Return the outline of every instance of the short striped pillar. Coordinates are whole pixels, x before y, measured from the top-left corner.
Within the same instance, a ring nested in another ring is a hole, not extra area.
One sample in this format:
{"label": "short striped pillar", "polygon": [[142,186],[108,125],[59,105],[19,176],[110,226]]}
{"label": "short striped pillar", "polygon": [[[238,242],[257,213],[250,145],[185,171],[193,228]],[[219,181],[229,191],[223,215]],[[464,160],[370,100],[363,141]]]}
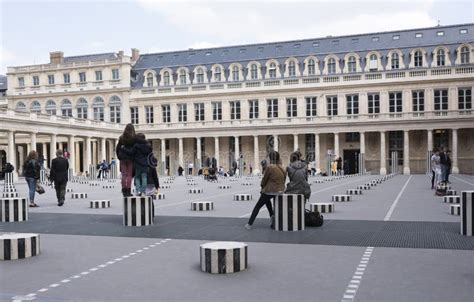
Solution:
{"label": "short striped pillar", "polygon": [[28,206],[27,198],[0,198],[0,222],[11,222],[28,221],[28,210],[29,204]]}
{"label": "short striped pillar", "polygon": [[238,272],[245,270],[248,266],[248,245],[240,242],[213,242],[200,245],[200,265],[203,272],[214,274],[226,274]]}
{"label": "short striped pillar", "polygon": [[110,178],[113,179],[117,179],[118,177],[118,172],[117,165],[115,164],[110,166]]}
{"label": "short striped pillar", "polygon": [[71,188],[66,188],[66,193],[72,193],[73,191],[73,189]]}
{"label": "short striped pillar", "polygon": [[110,206],[110,200],[94,200],[90,201],[90,208],[109,208]]}
{"label": "short striped pillar", "polygon": [[160,189],[169,189],[172,187],[169,185],[160,185]]}
{"label": "short striped pillar", "polygon": [[447,190],[446,195],[450,196],[453,195],[457,195],[457,191],[455,190]]}
{"label": "short striped pillar", "polygon": [[218,188],[221,189],[229,189],[232,187],[229,185],[219,185]]}
{"label": "short striped pillar", "polygon": [[91,164],[89,167],[88,172],[89,170],[89,180],[93,180],[97,179],[97,172],[96,165]]}
{"label": "short striped pillar", "polygon": [[193,189],[189,189],[188,192],[189,193],[194,194],[198,194],[203,193],[203,189],[197,188]]}
{"label": "short striped pillar", "polygon": [[239,201],[247,201],[252,200],[252,195],[250,194],[234,194],[234,200]]}
{"label": "short striped pillar", "polygon": [[351,195],[360,195],[362,194],[362,190],[358,189],[348,189],[346,192],[346,194]]}
{"label": "short striped pillar", "polygon": [[315,212],[326,213],[330,213],[334,212],[335,208],[335,204],[333,202],[329,202],[327,203],[311,203],[310,206],[310,211]]}
{"label": "short striped pillar", "polygon": [[350,195],[333,195],[332,197],[332,201],[335,202],[346,202],[351,201]]}
{"label": "short striped pillar", "polygon": [[112,189],[116,186],[112,185],[103,185],[102,188],[105,189]]}
{"label": "short striped pillar", "polygon": [[87,193],[72,193],[71,196],[72,199],[80,199],[87,198]]}
{"label": "short striped pillar", "polygon": [[123,224],[126,226],[144,226],[153,224],[154,220],[154,206],[152,198],[149,196],[138,197],[133,196],[124,198],[124,203]]}
{"label": "short striped pillar", "polygon": [[453,195],[451,196],[443,196],[443,202],[446,203],[454,203],[459,204],[461,200],[461,197],[459,196]]}
{"label": "short striped pillar", "polygon": [[191,202],[191,210],[194,211],[208,211],[213,210],[213,202],[211,201],[194,201],[196,202]]}
{"label": "short striped pillar", "polygon": [[14,182],[13,173],[9,172],[11,173],[5,173],[4,184],[13,184]]}
{"label": "short striped pillar", "polygon": [[449,213],[452,215],[458,215],[458,217],[461,213],[461,205],[459,204],[451,204],[450,206]]}
{"label": "short striped pillar", "polygon": [[2,195],[3,198],[18,198],[19,194],[18,196],[18,192],[3,192]]}
{"label": "short striped pillar", "polygon": [[305,199],[303,194],[280,194],[282,195],[277,195],[273,198],[274,202],[275,222],[274,227],[276,231],[300,231],[305,229]]}
{"label": "short striped pillar", "polygon": [[40,251],[40,234],[22,233],[12,233],[10,234],[4,234],[0,235],[0,260],[14,260],[28,258],[34,256],[39,255]]}
{"label": "short striped pillar", "polygon": [[242,182],[241,185],[246,186],[250,186],[253,184],[249,182]]}
{"label": "short striped pillar", "polygon": [[68,181],[72,181],[74,179],[73,170],[74,169],[70,168],[68,170]]}
{"label": "short striped pillar", "polygon": [[474,236],[474,220],[473,222],[474,216],[474,191],[462,191],[461,194],[461,234],[467,236]]}
{"label": "short striped pillar", "polygon": [[45,169],[41,169],[40,172],[40,183],[45,183],[47,182],[46,171]]}

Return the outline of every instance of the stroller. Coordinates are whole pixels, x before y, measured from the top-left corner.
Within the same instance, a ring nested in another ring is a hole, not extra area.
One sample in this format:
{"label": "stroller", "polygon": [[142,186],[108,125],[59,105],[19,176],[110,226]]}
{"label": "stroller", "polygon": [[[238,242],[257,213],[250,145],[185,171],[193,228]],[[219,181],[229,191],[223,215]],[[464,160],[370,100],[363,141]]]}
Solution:
{"label": "stroller", "polygon": [[443,182],[439,182],[436,186],[435,196],[445,196],[447,194],[448,184],[446,182],[442,181]]}
{"label": "stroller", "polygon": [[209,168],[209,173],[208,178],[207,180],[212,182],[216,182],[218,181],[216,173],[216,169],[214,168]]}

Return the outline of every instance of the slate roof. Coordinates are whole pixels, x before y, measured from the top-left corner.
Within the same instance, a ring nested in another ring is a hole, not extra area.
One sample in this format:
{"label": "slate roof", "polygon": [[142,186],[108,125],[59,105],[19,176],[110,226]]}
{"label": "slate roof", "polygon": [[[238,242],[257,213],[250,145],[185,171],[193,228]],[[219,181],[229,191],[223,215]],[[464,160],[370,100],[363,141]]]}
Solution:
{"label": "slate roof", "polygon": [[5,90],[7,90],[7,77],[3,75],[0,75],[0,91]]}
{"label": "slate roof", "polygon": [[115,53],[111,52],[112,53],[108,53],[96,54],[88,55],[74,56],[64,57],[64,63],[83,62],[92,61],[117,59],[117,55]]}

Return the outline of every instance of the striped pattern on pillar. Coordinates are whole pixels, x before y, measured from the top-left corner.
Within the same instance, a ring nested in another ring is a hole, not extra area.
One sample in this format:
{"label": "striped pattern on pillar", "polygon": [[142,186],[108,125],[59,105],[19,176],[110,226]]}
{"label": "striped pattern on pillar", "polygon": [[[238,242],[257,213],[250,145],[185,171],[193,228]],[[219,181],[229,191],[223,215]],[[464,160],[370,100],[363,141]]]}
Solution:
{"label": "striped pattern on pillar", "polygon": [[346,192],[346,194],[351,195],[360,195],[362,194],[362,190],[358,189],[348,189]]}
{"label": "striped pattern on pillar", "polygon": [[346,202],[351,201],[350,195],[333,195],[332,197],[332,201],[335,202]]}
{"label": "striped pattern on pillar", "polygon": [[9,172],[11,173],[5,173],[4,178],[4,182],[5,186],[7,184],[13,184],[14,182],[13,173]]}
{"label": "striped pattern on pillar", "polygon": [[3,192],[2,195],[3,198],[17,198],[19,196],[17,192]]}
{"label": "striped pattern on pillar", "polygon": [[229,189],[232,187],[229,185],[219,185],[218,188],[221,189]]}
{"label": "striped pattern on pillar", "polygon": [[45,169],[41,169],[40,172],[40,183],[43,184],[47,183],[46,171]]}
{"label": "striped pattern on pillar", "polygon": [[160,185],[160,189],[169,189],[172,187],[169,185]]}
{"label": "striped pattern on pillar", "polygon": [[242,182],[241,185],[245,186],[249,186],[254,185],[252,183],[248,182]]}
{"label": "striped pattern on pillar", "polygon": [[366,185],[361,185],[357,186],[357,189],[362,190],[370,190],[371,188],[370,186]]}
{"label": "striped pattern on pillar", "polygon": [[187,182],[188,187],[189,186],[193,186],[197,185],[197,183],[193,181],[194,182]]}
{"label": "striped pattern on pillar", "polygon": [[40,234],[16,233],[18,234],[12,233],[10,234],[4,234],[0,235],[0,260],[14,260],[27,258],[41,254],[40,253]]}
{"label": "striped pattern on pillar", "polygon": [[0,222],[11,222],[28,221],[28,210],[29,204],[28,206],[27,198],[0,198]]}
{"label": "striped pattern on pillar", "polygon": [[225,274],[239,272],[248,268],[248,245],[240,242],[212,242],[200,245],[200,265],[203,272],[214,274]]}
{"label": "striped pattern on pillar", "polygon": [[66,188],[66,193],[72,193],[73,191],[73,189],[71,188]]}
{"label": "striped pattern on pillar", "polygon": [[118,169],[116,164],[110,166],[110,178],[113,179],[117,179],[118,177]]}
{"label": "striped pattern on pillar", "polygon": [[461,234],[468,236],[474,236],[474,220],[473,222],[474,216],[474,191],[462,191],[461,194]]}
{"label": "striped pattern on pillar", "polygon": [[277,195],[273,198],[274,202],[275,222],[274,226],[275,230],[280,231],[300,231],[305,229],[305,199],[303,194],[280,194],[282,195]]}
{"label": "striped pattern on pillar", "polygon": [[96,186],[97,187],[101,185],[100,183],[91,182],[90,184],[89,182],[89,186]]}
{"label": "striped pattern on pillar", "polygon": [[335,204],[332,202],[328,202],[330,203],[311,203],[310,206],[310,211],[314,212],[327,213],[331,213],[335,211]]}
{"label": "striped pattern on pillar", "polygon": [[110,200],[94,200],[90,201],[90,208],[109,208],[110,206]]}
{"label": "striped pattern on pillar", "polygon": [[454,203],[459,204],[461,201],[461,197],[459,196],[454,195],[452,196],[443,196],[443,202],[446,203]]}
{"label": "striped pattern on pillar", "polygon": [[455,190],[447,190],[446,195],[450,196],[455,195],[457,195],[457,191]]}
{"label": "striped pattern on pillar", "polygon": [[461,213],[461,205],[459,204],[451,204],[450,207],[449,213],[452,215],[460,215]]}
{"label": "striped pattern on pillar", "polygon": [[247,201],[252,200],[252,195],[250,194],[235,194],[234,196],[234,200],[239,201]]}
{"label": "striped pattern on pillar", "polygon": [[194,201],[196,202],[191,202],[191,210],[194,211],[208,211],[213,210],[213,202],[211,201]]}
{"label": "striped pattern on pillar", "polygon": [[72,181],[74,179],[73,170],[74,169],[70,168],[68,170],[68,181]]}
{"label": "striped pattern on pillar", "polygon": [[116,186],[112,185],[103,185],[102,188],[105,189],[112,189]]}
{"label": "striped pattern on pillar", "polygon": [[72,199],[80,199],[87,198],[87,193],[72,193],[71,196]]}
{"label": "striped pattern on pillar", "polygon": [[150,225],[154,223],[154,207],[153,200],[150,196],[146,196],[140,197],[131,196],[131,197],[124,197],[124,203],[123,224],[126,226],[143,226]]}
{"label": "striped pattern on pillar", "polygon": [[203,189],[197,188],[195,189],[190,189],[189,188],[188,193],[194,194],[198,194],[203,193]]}
{"label": "striped pattern on pillar", "polygon": [[367,183],[364,185],[371,187],[373,187],[377,185],[376,183],[370,182],[372,183]]}
{"label": "striped pattern on pillar", "polygon": [[89,180],[97,179],[97,170],[95,165],[91,164],[88,169],[89,175]]}

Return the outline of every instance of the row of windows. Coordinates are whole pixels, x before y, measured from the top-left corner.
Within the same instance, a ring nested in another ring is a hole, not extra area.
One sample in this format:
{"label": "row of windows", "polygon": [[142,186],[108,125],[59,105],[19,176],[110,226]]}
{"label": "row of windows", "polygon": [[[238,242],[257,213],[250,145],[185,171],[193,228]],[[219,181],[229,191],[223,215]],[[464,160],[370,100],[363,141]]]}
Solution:
{"label": "row of windows", "polygon": [[[448,110],[448,89],[438,89],[434,91],[434,111],[440,111]],[[472,109],[472,92],[470,88],[460,88],[458,91],[458,110],[468,110]],[[389,113],[402,113],[403,103],[402,92],[389,92],[388,105]],[[412,112],[425,112],[425,94],[424,90],[414,90],[412,93]],[[381,113],[380,98],[380,93],[368,93],[367,102],[368,114],[377,114]],[[346,96],[346,115],[359,115],[359,94],[350,94]],[[339,100],[337,95],[326,96],[326,111],[327,116],[337,116],[339,112],[338,108]],[[267,118],[279,118],[279,100],[275,98],[266,99]],[[305,100],[306,117],[315,117],[318,115],[317,110],[317,97],[306,97]],[[286,98],[286,117],[298,117],[298,107],[297,98]],[[258,119],[260,112],[259,99],[248,100],[248,119]],[[241,109],[241,101],[238,100],[229,102],[230,108],[230,120],[239,120],[242,118]],[[223,119],[222,101],[211,102],[212,120],[219,121]],[[205,121],[205,103],[194,103],[194,121]],[[188,122],[188,104],[177,104],[178,114],[178,122]],[[161,123],[171,123],[171,104],[165,104],[161,106],[162,112]],[[150,124],[155,123],[154,106],[145,106],[145,123]],[[131,121],[134,125],[139,123],[139,111],[138,107],[131,107]]]}
{"label": "row of windows", "polygon": [[[209,75],[205,66],[197,66],[192,73],[194,77],[193,84],[201,84],[209,82],[209,76],[211,82],[222,82],[226,80],[226,70],[228,73],[228,81],[240,81],[244,80],[244,69],[241,64],[232,63],[227,71],[222,65],[217,64],[212,67]],[[191,84],[191,73],[186,67],[180,67],[175,74],[170,68],[163,68],[158,76],[155,71],[145,71],[144,76],[145,76],[144,87],[152,87],[157,85],[164,86],[169,86],[174,84],[183,85]],[[361,72],[361,63],[362,59],[356,54],[349,54],[342,60],[333,55],[327,56],[322,63],[323,70],[323,74],[332,74],[341,73],[339,62],[344,66],[342,72],[349,73]],[[396,50],[392,50],[387,57],[387,64],[386,69],[395,70],[405,68],[402,51]],[[433,53],[433,66],[441,67],[451,65],[449,57],[449,50],[444,47],[437,47]],[[423,49],[416,49],[410,54],[411,58],[410,67],[416,68],[421,67],[427,67],[427,52]],[[368,54],[366,58],[366,71],[378,71],[382,69],[382,57],[378,52],[374,51]],[[303,75],[308,76],[319,74],[320,61],[312,55],[303,62],[304,70]],[[264,78],[262,74],[264,70],[260,63],[256,62],[250,62],[246,69],[247,73],[246,80],[255,80]],[[285,70],[284,77],[293,77],[300,76],[300,67],[297,58],[291,58],[284,63]],[[265,78],[278,78],[282,76],[279,63],[274,60],[269,60],[265,66]],[[458,64],[469,64],[471,60],[470,56],[471,50],[471,46],[461,46],[458,51]]]}
{"label": "row of windows", "polygon": [[[71,77],[70,73],[63,73],[62,84],[71,84]],[[87,83],[87,77],[86,72],[78,72],[79,83]],[[47,84],[52,85],[56,84],[56,79],[54,74],[47,74]],[[40,79],[39,75],[32,75],[32,86],[39,86],[43,83],[40,83]],[[119,69],[112,69],[111,74],[113,80],[120,80],[120,74]],[[95,70],[95,81],[103,81],[103,70]],[[25,87],[25,77],[18,77],[18,87]]]}

